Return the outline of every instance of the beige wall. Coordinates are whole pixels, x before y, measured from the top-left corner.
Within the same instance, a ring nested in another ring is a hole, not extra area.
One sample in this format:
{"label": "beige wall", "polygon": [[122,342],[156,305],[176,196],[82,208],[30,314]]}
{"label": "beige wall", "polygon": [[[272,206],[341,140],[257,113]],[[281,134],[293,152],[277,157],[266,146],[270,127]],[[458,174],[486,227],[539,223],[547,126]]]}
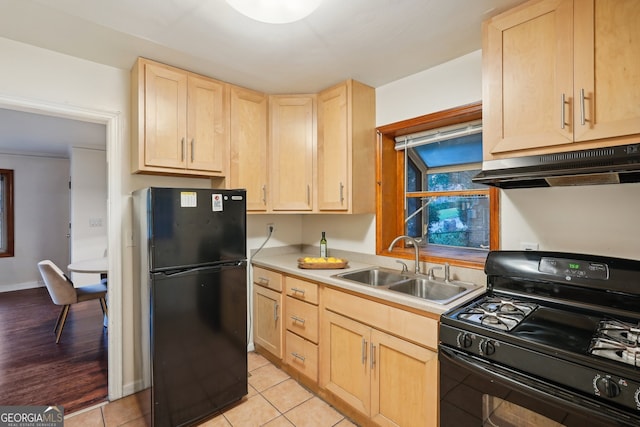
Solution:
{"label": "beige wall", "polygon": [[44,259],[50,259],[57,264],[66,266],[69,261],[69,244],[66,236],[69,222],[69,159],[0,154],[0,169],[14,169],[15,202],[14,206],[15,232],[15,257],[0,258],[0,292],[31,288],[44,285],[37,269],[37,263]]}
{"label": "beige wall", "polygon": [[[70,246],[71,262],[102,257],[108,247],[107,180],[108,181],[106,151],[102,150],[73,147],[71,151],[71,162],[70,175],[71,179],[70,204],[71,241]],[[81,286],[100,282],[100,274],[91,274],[70,272],[74,285]],[[60,265],[64,270],[66,265]]]}

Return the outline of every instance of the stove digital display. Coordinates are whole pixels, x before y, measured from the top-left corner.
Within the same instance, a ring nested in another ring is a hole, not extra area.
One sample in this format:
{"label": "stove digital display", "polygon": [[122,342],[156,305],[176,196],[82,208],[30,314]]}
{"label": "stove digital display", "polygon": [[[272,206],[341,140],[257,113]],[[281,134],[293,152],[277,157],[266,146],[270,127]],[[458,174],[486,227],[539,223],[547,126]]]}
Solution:
{"label": "stove digital display", "polygon": [[539,271],[545,273],[551,274],[569,280],[575,277],[589,279],[607,280],[609,276],[608,266],[604,263],[586,262],[576,260],[556,258],[546,257],[542,257],[539,266]]}

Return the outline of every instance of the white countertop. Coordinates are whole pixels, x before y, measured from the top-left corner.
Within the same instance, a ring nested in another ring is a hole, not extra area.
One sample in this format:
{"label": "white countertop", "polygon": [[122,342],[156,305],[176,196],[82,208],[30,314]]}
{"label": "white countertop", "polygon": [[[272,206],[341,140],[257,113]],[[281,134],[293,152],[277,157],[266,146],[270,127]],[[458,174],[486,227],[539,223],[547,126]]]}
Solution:
{"label": "white countertop", "polygon": [[257,257],[250,260],[253,265],[272,269],[311,280],[324,283],[334,287],[348,290],[417,309],[436,314],[441,314],[448,310],[474,298],[484,293],[487,288],[483,285],[479,285],[478,289],[473,291],[446,305],[436,303],[423,299],[384,289],[357,283],[331,276],[348,271],[352,271],[370,267],[374,265],[360,262],[349,261],[347,269],[304,269],[298,268],[298,259],[310,254],[297,253],[280,255]]}

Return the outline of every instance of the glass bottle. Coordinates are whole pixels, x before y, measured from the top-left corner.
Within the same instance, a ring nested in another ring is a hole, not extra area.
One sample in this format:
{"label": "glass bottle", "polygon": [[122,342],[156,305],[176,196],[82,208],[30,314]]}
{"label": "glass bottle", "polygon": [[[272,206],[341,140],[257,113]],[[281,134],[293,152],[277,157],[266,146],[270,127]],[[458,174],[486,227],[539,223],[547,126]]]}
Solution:
{"label": "glass bottle", "polygon": [[326,258],[328,255],[327,246],[327,242],[324,230],[322,233],[322,236],[320,242],[320,257]]}

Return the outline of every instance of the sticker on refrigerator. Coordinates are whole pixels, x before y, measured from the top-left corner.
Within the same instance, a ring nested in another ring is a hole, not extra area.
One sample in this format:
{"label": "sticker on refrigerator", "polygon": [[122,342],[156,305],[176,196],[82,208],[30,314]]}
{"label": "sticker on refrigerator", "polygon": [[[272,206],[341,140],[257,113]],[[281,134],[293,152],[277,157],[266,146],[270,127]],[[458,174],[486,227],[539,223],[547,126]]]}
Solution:
{"label": "sticker on refrigerator", "polygon": [[223,199],[221,194],[212,194],[212,211],[223,211]]}
{"label": "sticker on refrigerator", "polygon": [[197,192],[185,191],[180,193],[180,206],[183,207],[197,207]]}

